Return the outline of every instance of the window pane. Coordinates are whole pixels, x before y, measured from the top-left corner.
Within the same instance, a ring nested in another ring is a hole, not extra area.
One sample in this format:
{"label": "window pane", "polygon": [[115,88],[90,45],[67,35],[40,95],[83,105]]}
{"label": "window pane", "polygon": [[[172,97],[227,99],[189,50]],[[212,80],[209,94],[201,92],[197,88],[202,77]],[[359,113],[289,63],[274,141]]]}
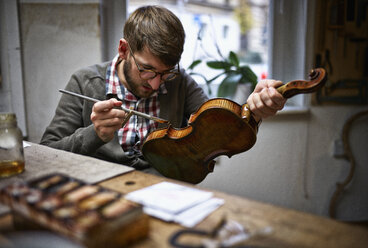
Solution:
{"label": "window pane", "polygon": [[128,9],[130,13],[140,6],[150,4],[158,4],[166,7],[176,14],[182,22],[186,33],[186,40],[182,57],[181,64],[182,68],[188,68],[192,62],[199,59],[203,61],[192,71],[201,74],[201,76],[193,75],[197,82],[202,85],[205,91],[212,97],[217,96],[217,91],[219,84],[224,78],[224,75],[213,81],[210,85],[210,89],[206,86],[206,82],[221,73],[221,70],[215,70],[208,67],[205,61],[228,59],[230,50],[237,54],[241,65],[249,65],[256,75],[259,80],[268,76],[268,47],[267,34],[268,30],[267,26],[269,6],[269,0],[259,0],[255,1],[247,0],[208,0],[204,1],[200,0],[156,1],[146,1],[130,0]]}

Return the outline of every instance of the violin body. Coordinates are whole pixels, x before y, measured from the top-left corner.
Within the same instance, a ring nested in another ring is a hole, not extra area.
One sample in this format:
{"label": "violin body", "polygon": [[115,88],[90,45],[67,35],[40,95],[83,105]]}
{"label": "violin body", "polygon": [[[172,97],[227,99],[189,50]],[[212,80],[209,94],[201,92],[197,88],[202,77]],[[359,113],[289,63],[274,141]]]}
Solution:
{"label": "violin body", "polygon": [[[150,133],[145,140],[142,147],[142,152],[146,160],[158,171],[163,175],[167,177],[195,184],[200,182],[211,172],[213,172],[215,163],[214,158],[223,155],[231,156],[248,150],[255,144],[258,130],[258,125],[249,109],[247,104],[240,105],[231,100],[220,98],[208,99],[196,112],[192,114],[188,122],[188,126],[184,128],[175,128],[170,125],[166,128],[156,130]],[[285,98],[289,98],[297,94],[313,92],[320,88],[326,82],[326,75],[324,69],[320,68],[311,71],[309,76],[312,81],[296,80],[283,85],[277,89]]]}
{"label": "violin body", "polygon": [[240,117],[242,107],[233,101],[219,98],[215,98],[204,103],[195,114],[191,115],[188,126],[182,129],[177,129],[170,126],[167,128],[155,131],[148,136],[143,146],[142,151],[146,159],[162,174],[168,177],[173,178],[192,183],[199,183],[205,178],[207,174],[213,171],[215,162],[213,159],[221,155],[226,155],[230,157],[235,154],[243,152],[251,148],[256,141],[257,126],[254,120],[250,122]]}

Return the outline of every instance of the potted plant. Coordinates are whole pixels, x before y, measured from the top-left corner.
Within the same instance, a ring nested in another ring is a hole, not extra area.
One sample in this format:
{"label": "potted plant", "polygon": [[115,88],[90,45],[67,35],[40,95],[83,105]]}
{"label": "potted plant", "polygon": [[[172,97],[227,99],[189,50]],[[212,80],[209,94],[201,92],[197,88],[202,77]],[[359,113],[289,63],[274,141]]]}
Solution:
{"label": "potted plant", "polygon": [[189,66],[190,74],[199,76],[204,79],[207,85],[210,96],[211,92],[210,84],[223,75],[224,77],[220,83],[217,94],[218,97],[224,97],[234,99],[240,97],[236,97],[236,93],[240,93],[242,85],[248,87],[251,93],[257,83],[257,77],[256,75],[249,66],[241,64],[237,55],[232,51],[230,51],[228,57],[221,60],[217,60],[207,61],[206,63],[209,68],[217,70],[221,70],[222,71],[211,79],[207,79],[203,74],[193,71],[194,68],[202,62],[202,60],[196,60]]}

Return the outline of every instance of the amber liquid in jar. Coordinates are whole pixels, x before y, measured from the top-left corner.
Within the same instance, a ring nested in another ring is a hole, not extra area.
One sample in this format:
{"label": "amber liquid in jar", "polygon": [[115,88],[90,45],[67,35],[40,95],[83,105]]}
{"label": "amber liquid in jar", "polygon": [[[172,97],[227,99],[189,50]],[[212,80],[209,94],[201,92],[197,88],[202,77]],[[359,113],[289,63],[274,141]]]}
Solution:
{"label": "amber liquid in jar", "polygon": [[14,113],[0,113],[0,178],[7,177],[18,174],[24,171],[25,167],[23,147],[23,138],[22,133],[17,124],[16,117]]}
{"label": "amber liquid in jar", "polygon": [[8,177],[15,174],[18,174],[24,171],[25,164],[24,161],[1,161],[0,164],[0,177]]}

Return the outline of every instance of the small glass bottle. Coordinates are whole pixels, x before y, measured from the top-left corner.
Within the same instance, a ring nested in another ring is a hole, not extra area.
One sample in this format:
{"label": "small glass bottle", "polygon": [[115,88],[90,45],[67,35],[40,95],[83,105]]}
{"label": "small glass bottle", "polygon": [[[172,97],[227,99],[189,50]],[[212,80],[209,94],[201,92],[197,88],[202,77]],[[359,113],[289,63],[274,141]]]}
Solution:
{"label": "small glass bottle", "polygon": [[16,115],[13,113],[0,113],[0,177],[7,177],[23,172],[25,167],[23,147],[23,138],[21,130],[18,128],[17,123]]}

